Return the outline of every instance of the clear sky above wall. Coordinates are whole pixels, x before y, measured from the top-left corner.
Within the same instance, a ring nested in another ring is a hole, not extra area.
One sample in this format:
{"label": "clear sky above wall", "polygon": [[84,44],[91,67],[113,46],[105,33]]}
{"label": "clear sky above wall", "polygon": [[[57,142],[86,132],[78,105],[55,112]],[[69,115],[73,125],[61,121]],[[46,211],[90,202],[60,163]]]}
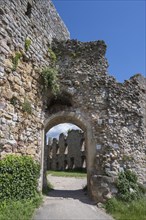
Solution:
{"label": "clear sky above wall", "polygon": [[48,139],[49,137],[56,138],[58,139],[60,134],[63,133],[66,135],[68,131],[69,130],[73,130],[71,129],[76,130],[81,130],[80,128],[73,124],[69,123],[63,123],[59,124],[51,128],[47,134]]}
{"label": "clear sky above wall", "polygon": [[145,68],[146,52],[146,36],[145,32],[146,20],[146,0],[126,0],[120,1],[118,0],[114,1],[110,1],[101,0],[103,1],[93,0],[52,0],[58,12],[69,30],[71,34],[71,39],[77,39],[81,41],[85,41],[104,40],[108,46],[106,56],[110,65],[108,69],[109,74],[115,76],[118,81],[122,82],[126,79],[137,73],[146,74]]}

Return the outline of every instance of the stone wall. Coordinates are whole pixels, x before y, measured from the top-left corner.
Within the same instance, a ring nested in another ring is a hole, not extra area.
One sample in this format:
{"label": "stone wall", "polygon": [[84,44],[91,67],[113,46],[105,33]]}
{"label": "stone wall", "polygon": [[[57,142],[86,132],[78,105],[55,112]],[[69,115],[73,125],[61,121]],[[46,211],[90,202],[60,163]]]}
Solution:
{"label": "stone wall", "polygon": [[[0,39],[0,54],[1,52],[0,61],[0,145],[1,157],[7,153],[24,154],[32,155],[40,161],[41,155],[41,132],[44,119],[43,95],[43,85],[41,85],[40,73],[43,66],[50,66],[50,54],[48,51],[49,45],[54,37],[61,41],[69,38],[69,33],[50,0],[35,0],[31,1],[23,0],[6,0],[1,2],[0,17],[1,24]],[[18,52],[22,54],[22,56],[18,62],[18,67],[13,71],[13,60],[16,56]],[[25,46],[26,39],[30,40],[31,44],[27,52]],[[27,113],[31,110],[31,114]],[[29,6],[31,9],[27,10]]]}
{"label": "stone wall", "polygon": [[84,135],[82,131],[78,130],[72,130],[68,132],[67,136],[62,133],[59,136],[59,140],[58,140],[55,138],[53,138],[52,143],[49,143],[48,148],[48,170],[68,170],[81,169],[85,170],[86,168],[86,155],[85,148]]}
{"label": "stone wall", "polygon": [[[54,42],[53,48],[56,54],[60,50],[60,54],[58,57],[58,66],[60,80],[63,91],[68,92],[68,103],[66,100],[66,109],[71,112],[74,109],[81,114],[85,113],[87,121],[91,123],[95,141],[96,143],[96,151],[95,168],[91,184],[99,187],[95,187],[95,193],[97,193],[101,187],[98,180],[103,175],[113,178],[107,180],[113,182],[119,171],[123,171],[125,169],[130,169],[137,173],[140,182],[146,184],[145,175],[146,160],[145,155],[145,136],[146,126],[145,122],[146,114],[145,116],[146,84],[146,80],[142,75],[137,74],[124,82],[125,83],[118,83],[115,78],[107,74],[108,63],[105,57],[106,46],[103,41],[84,43],[73,40],[64,42]],[[50,111],[56,111],[55,103],[53,107],[48,101],[48,106],[50,107]]]}
{"label": "stone wall", "polygon": [[[83,43],[76,40],[69,40],[69,34],[51,2],[46,0],[37,1],[15,0],[1,0],[1,5],[0,14],[1,20],[0,41],[1,45],[0,50],[1,55],[0,60],[0,157],[11,153],[15,154],[30,155],[41,162],[43,171],[43,160],[44,162],[44,173],[46,169],[46,146],[44,149],[44,133],[57,124],[67,122],[73,123],[80,127],[84,131],[87,154],[87,166],[88,186],[90,189],[92,197],[99,200],[104,200],[111,193],[115,193],[114,183],[119,171],[126,169],[130,169],[136,172],[141,183],[146,184],[145,174],[146,160],[145,156],[146,110],[145,104],[146,98],[146,79],[139,74],[132,77],[123,83],[119,83],[111,76],[107,74],[108,63],[105,57],[106,47],[104,41],[99,41]],[[60,93],[57,97],[53,95],[51,88],[44,90],[41,73],[43,68],[52,66],[51,51],[53,50],[57,58],[53,68],[58,72],[58,78],[60,86]],[[26,48],[26,38],[31,43],[29,49]],[[52,121],[48,121],[51,117],[55,117]],[[60,119],[56,118],[59,113]],[[58,39],[52,41],[54,37]]]}

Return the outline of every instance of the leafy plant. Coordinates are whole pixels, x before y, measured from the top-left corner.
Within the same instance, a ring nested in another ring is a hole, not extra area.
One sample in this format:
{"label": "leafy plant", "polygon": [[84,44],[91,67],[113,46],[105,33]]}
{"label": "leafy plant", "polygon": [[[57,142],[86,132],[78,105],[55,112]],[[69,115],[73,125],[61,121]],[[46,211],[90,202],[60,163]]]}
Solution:
{"label": "leafy plant", "polygon": [[55,62],[56,60],[56,55],[52,50],[51,48],[48,48],[49,55],[52,62]]}
{"label": "leafy plant", "polygon": [[60,88],[58,82],[57,74],[57,70],[55,68],[51,68],[47,67],[48,68],[44,68],[42,71],[42,76],[44,81],[45,87],[45,88],[49,88],[50,87],[52,91],[55,96],[60,92]]}
{"label": "leafy plant", "polygon": [[26,99],[25,99],[23,104],[22,105],[22,109],[23,111],[28,113],[29,114],[33,113],[32,112],[32,110],[31,103]]}
{"label": "leafy plant", "polygon": [[142,191],[139,186],[137,182],[137,177],[135,173],[129,170],[127,170],[123,172],[120,172],[118,177],[117,184],[118,192],[118,196],[121,200],[126,201],[130,201],[140,198],[142,194]]}
{"label": "leafy plant", "polygon": [[14,200],[27,199],[31,198],[35,196],[37,192],[38,180],[40,172],[40,165],[30,157],[28,156],[23,156],[9,155],[4,158],[4,159],[0,160],[0,201],[8,200],[10,199]]}
{"label": "leafy plant", "polygon": [[12,70],[15,71],[16,71],[16,70],[18,66],[19,61],[22,56],[22,53],[20,52],[16,52],[14,57],[12,59],[13,66]]}
{"label": "leafy plant", "polygon": [[26,38],[25,41],[25,45],[24,45],[26,53],[28,51],[31,44],[31,40],[28,38]]}

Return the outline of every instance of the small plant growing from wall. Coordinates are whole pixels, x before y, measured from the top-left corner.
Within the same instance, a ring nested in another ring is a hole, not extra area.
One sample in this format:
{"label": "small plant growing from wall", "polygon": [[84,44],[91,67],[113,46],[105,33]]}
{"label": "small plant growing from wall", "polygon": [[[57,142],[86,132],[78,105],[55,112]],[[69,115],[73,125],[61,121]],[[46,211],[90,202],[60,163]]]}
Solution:
{"label": "small plant growing from wall", "polygon": [[49,56],[52,62],[55,62],[56,60],[56,56],[54,52],[53,52],[51,48],[48,48],[48,50]]}
{"label": "small plant growing from wall", "polygon": [[26,37],[25,42],[24,48],[25,46],[25,51],[26,53],[29,49],[31,44],[31,41],[28,37],[27,39]]}
{"label": "small plant growing from wall", "polygon": [[17,98],[13,96],[10,100],[10,102],[14,107],[17,103],[18,105],[18,99]]}
{"label": "small plant growing from wall", "polygon": [[57,70],[55,68],[51,68],[47,67],[42,70],[42,75],[44,83],[46,89],[50,87],[52,91],[52,92],[56,97],[59,92],[60,92],[60,88],[58,82],[57,74]]}
{"label": "small plant growing from wall", "polygon": [[135,159],[131,156],[127,156],[129,155],[124,154],[122,160],[123,158],[124,163],[125,162],[133,161]]}
{"label": "small plant growing from wall", "polygon": [[16,71],[17,67],[18,67],[19,61],[22,56],[22,53],[18,51],[17,51],[13,57],[12,60],[13,66],[12,70],[15,71]]}
{"label": "small plant growing from wall", "polygon": [[23,104],[22,105],[22,109],[23,111],[28,113],[29,114],[33,113],[32,112],[32,110],[31,103],[26,99],[25,99]]}

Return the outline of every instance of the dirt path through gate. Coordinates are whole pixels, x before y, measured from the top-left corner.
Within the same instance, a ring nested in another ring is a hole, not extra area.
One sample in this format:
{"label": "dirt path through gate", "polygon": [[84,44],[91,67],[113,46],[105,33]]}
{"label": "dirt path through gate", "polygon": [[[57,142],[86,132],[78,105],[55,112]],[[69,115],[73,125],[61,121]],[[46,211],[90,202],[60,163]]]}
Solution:
{"label": "dirt path through gate", "polygon": [[47,196],[44,197],[44,202],[42,206],[37,210],[33,219],[36,220],[113,220],[113,218],[108,215],[104,212],[98,208],[94,204],[88,197],[83,189],[87,182],[86,178],[63,177],[56,177],[49,175],[48,178],[51,183],[54,187],[54,190],[50,191]]}

